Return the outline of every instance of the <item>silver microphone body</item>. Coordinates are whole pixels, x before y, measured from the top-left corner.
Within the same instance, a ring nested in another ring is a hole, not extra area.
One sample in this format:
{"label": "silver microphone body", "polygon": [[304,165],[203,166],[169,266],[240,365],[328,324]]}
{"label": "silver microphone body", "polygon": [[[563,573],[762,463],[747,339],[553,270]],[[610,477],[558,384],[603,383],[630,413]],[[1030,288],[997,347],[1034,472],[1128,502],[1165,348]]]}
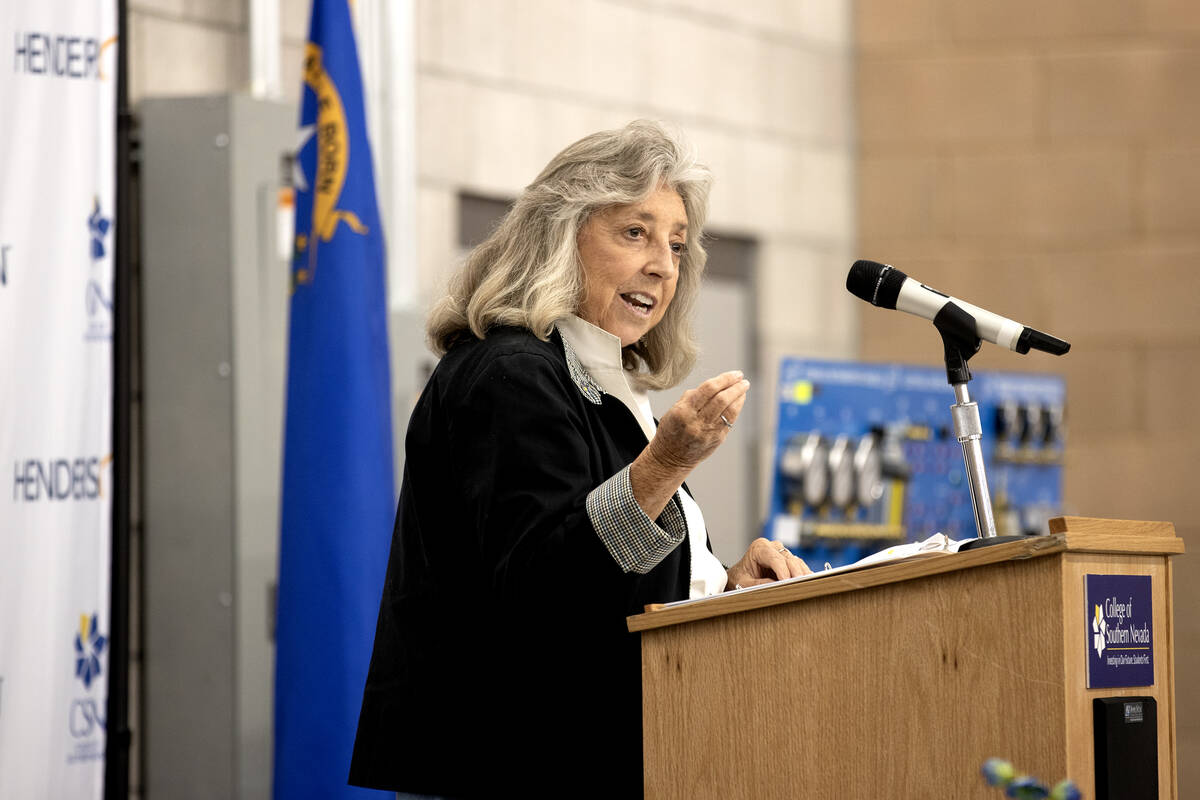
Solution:
{"label": "silver microphone body", "polygon": [[955,297],[943,294],[911,278],[906,278],[899,291],[895,308],[932,321],[948,302],[952,302],[975,318],[977,336],[984,340],[1015,351],[1025,326]]}
{"label": "silver microphone body", "polygon": [[1060,356],[1070,349],[1069,343],[927,286],[889,265],[860,259],[854,263],[848,275],[846,286],[851,293],[875,306],[903,311],[932,321],[951,303],[974,318],[977,337],[1022,354],[1027,353],[1031,348]]}

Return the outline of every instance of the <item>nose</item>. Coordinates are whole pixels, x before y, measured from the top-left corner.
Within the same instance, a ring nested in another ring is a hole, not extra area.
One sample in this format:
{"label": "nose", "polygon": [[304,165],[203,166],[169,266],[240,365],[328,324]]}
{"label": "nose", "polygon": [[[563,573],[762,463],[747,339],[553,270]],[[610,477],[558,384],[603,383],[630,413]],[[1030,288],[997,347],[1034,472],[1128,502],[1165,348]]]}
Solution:
{"label": "nose", "polygon": [[655,246],[651,248],[645,268],[646,273],[665,279],[670,279],[676,276],[678,271],[677,256],[672,250],[672,243],[668,240],[655,242]]}

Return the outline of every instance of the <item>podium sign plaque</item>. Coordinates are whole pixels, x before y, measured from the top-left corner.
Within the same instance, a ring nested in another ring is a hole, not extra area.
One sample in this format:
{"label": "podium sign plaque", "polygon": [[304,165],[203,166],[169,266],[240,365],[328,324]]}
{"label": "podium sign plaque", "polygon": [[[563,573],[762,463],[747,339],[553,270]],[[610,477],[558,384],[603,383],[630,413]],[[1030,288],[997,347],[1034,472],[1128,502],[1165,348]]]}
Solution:
{"label": "podium sign plaque", "polygon": [[1147,575],[1107,575],[1087,574],[1085,588],[1087,620],[1087,689],[1153,686],[1154,678],[1151,578]]}

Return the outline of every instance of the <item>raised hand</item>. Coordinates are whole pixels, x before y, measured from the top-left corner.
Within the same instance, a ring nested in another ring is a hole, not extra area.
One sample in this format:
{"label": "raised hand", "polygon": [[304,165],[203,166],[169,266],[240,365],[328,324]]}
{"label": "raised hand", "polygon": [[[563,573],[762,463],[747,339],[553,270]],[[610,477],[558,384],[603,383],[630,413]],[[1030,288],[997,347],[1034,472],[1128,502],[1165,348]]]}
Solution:
{"label": "raised hand", "polygon": [[717,376],[684,393],[672,408],[660,419],[655,436],[631,466],[630,479],[636,501],[649,517],[655,519],[692,470],[720,446],[732,429],[744,405],[750,384],[740,371],[730,371]]}
{"label": "raised hand", "polygon": [[750,384],[740,371],[730,371],[717,376],[686,392],[659,421],[657,432],[649,447],[652,456],[665,467],[692,470],[713,452],[725,439],[743,408]]}

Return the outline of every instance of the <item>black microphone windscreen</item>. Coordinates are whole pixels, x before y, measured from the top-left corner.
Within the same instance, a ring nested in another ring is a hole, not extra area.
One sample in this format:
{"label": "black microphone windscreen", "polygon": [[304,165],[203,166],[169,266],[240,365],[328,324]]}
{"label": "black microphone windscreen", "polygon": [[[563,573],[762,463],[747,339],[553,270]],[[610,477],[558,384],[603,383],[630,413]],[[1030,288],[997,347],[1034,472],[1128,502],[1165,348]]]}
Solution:
{"label": "black microphone windscreen", "polygon": [[858,260],[853,264],[847,277],[846,287],[848,291],[863,300],[879,307],[895,309],[900,288],[908,276],[891,266],[868,260]]}
{"label": "black microphone windscreen", "polygon": [[1067,353],[1070,349],[1071,345],[1067,342],[1051,335],[1036,330],[1026,326],[1019,337],[1017,345],[1014,349],[1021,354],[1028,353],[1031,348],[1058,356]]}

